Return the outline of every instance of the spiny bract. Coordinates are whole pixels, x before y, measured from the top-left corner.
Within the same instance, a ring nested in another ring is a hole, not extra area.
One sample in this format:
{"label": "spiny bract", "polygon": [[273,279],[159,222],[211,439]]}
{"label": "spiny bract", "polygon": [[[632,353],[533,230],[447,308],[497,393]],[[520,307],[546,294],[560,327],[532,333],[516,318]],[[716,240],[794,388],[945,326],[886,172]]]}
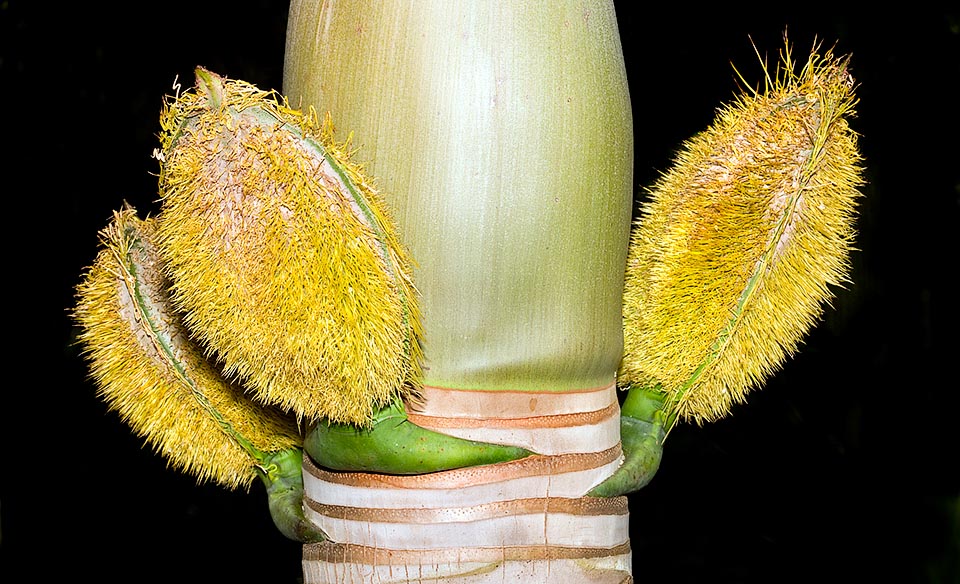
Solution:
{"label": "spiny bract", "polygon": [[295,111],[269,93],[243,81],[225,79],[198,67],[196,89],[167,102],[161,119],[159,246],[171,279],[174,302],[207,351],[223,363],[226,374],[244,384],[264,403],[276,404],[302,418],[366,425],[375,410],[393,400],[415,394],[420,376],[420,325],[415,293],[410,278],[410,263],[374,186],[348,158],[347,144],[335,144],[329,117],[321,124],[314,112]]}
{"label": "spiny bract", "polygon": [[190,340],[168,298],[168,282],[162,272],[153,242],[155,235],[154,220],[139,221],[134,210],[128,207],[114,215],[113,221],[101,232],[101,248],[92,266],[85,272],[77,289],[77,302],[72,314],[80,329],[79,338],[101,398],[140,436],[179,470],[195,476],[200,483],[210,480],[228,488],[248,488],[256,475],[255,466],[258,461],[249,448],[266,454],[298,446],[303,442],[294,421],[251,401],[240,389],[227,383]]}
{"label": "spiny bract", "polygon": [[837,59],[828,51],[821,58],[816,45],[803,69],[796,73],[787,43],[779,73],[767,77],[766,90],[742,94],[733,104],[720,109],[713,125],[683,145],[672,167],[656,182],[636,222],[629,253],[624,296],[625,353],[620,372],[620,383],[662,388],[682,418],[700,422],[720,419],[752,389],[760,386],[796,350],[804,335],[815,325],[832,298],[831,287],[847,283],[854,231],[855,208],[862,182],[856,135],[847,124],[856,102],[847,59]]}

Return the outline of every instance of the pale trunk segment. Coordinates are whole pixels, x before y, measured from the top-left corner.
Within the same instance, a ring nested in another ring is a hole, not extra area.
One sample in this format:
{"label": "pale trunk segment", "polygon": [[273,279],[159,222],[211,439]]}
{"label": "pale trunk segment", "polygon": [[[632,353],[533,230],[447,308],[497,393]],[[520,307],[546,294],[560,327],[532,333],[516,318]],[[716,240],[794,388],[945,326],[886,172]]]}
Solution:
{"label": "pale trunk segment", "polygon": [[283,90],[293,106],[331,113],[342,138],[352,132],[356,158],[376,180],[415,262],[414,282],[421,295],[425,341],[424,404],[409,414],[416,424],[462,437],[529,448],[539,455],[513,462],[407,477],[327,472],[305,461],[306,512],[336,543],[304,546],[306,582],[407,582],[439,577],[445,582],[483,582],[523,576],[526,581],[625,582],[631,578],[626,498],[599,499],[582,496],[620,465],[619,412],[614,379],[622,353],[621,301],[632,204],[633,126],[621,46],[612,2],[444,2],[295,0],[291,3]]}

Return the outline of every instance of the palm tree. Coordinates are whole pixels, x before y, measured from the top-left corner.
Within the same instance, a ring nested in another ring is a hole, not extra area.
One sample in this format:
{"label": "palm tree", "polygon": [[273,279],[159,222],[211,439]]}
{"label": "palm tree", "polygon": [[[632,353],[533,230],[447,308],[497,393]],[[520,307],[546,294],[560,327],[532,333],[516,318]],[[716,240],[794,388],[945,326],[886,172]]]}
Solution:
{"label": "palm tree", "polygon": [[798,72],[788,42],[774,71],[764,62],[765,90],[749,90],[719,113],[713,125],[684,144],[632,223],[634,127],[616,14],[611,0],[528,2],[407,2],[400,0],[292,1],[289,15],[282,96],[198,67],[195,87],[168,100],[160,119],[160,214],[142,220],[126,207],[102,233],[102,250],[79,287],[75,317],[103,399],[176,468],[230,488],[247,488],[257,476],[266,484],[271,516],[284,535],[303,544],[304,582],[632,582],[627,494],[645,486],[658,470],[664,440],[678,421],[710,422],[724,416],[793,354],[847,274],[861,170],[855,135],[845,123],[856,103],[846,61],[814,50]]}

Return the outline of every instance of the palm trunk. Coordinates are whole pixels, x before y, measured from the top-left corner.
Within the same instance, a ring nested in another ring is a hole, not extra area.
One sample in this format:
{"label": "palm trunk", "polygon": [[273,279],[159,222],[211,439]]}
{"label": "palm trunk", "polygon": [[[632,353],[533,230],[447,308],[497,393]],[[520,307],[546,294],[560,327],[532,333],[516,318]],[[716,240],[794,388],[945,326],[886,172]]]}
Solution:
{"label": "palm trunk", "polygon": [[425,343],[424,400],[409,407],[411,422],[452,435],[528,448],[539,455],[513,462],[408,477],[329,472],[304,461],[306,514],[336,542],[304,546],[304,582],[486,582],[523,577],[523,581],[624,582],[631,579],[627,499],[584,497],[622,462],[615,377],[622,352],[621,300],[632,203],[632,116],[616,19],[611,1],[549,2],[444,2],[295,0],[291,3],[283,90],[293,106],[330,112],[339,130],[352,133],[357,157],[375,177],[416,263],[413,279],[421,295]]}

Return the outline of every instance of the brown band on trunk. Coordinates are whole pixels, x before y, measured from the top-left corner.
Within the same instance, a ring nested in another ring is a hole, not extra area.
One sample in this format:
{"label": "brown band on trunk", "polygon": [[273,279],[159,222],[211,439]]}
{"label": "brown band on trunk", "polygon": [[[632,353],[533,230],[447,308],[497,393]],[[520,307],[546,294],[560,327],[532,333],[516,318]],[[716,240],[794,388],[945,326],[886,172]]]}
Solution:
{"label": "brown band on trunk", "polygon": [[331,541],[313,544],[306,544],[303,548],[303,562],[317,561],[335,563],[350,563],[372,565],[411,565],[462,562],[491,562],[537,560],[590,559],[617,556],[632,553],[629,542],[608,548],[572,547],[538,545],[534,546],[499,547],[462,547],[434,550],[394,550],[349,544],[338,544]]}
{"label": "brown band on trunk", "polygon": [[602,452],[565,454],[552,456],[534,455],[514,461],[456,469],[419,475],[393,475],[358,472],[333,472],[319,468],[305,455],[303,462],[303,470],[321,481],[345,485],[372,488],[443,489],[453,489],[498,482],[529,476],[553,475],[594,469],[617,460],[622,454],[621,445],[617,445]]}
{"label": "brown band on trunk", "polygon": [[538,428],[560,428],[593,425],[619,414],[619,404],[615,402],[600,410],[585,412],[521,418],[469,418],[428,416],[412,413],[407,414],[409,421],[419,426],[430,429],[461,428],[521,428],[525,429]]}
{"label": "brown band on trunk", "polygon": [[599,410],[617,401],[616,384],[612,383],[604,386],[564,392],[540,392],[469,390],[425,386],[419,391],[420,397],[416,403],[409,403],[408,413],[429,416],[467,418],[520,418],[549,416]]}
{"label": "brown band on trunk", "polygon": [[491,518],[543,513],[579,515],[627,515],[628,509],[626,497],[601,498],[594,497],[572,498],[548,497],[511,500],[465,507],[427,509],[423,508],[363,508],[320,504],[305,497],[304,502],[309,508],[322,515],[333,518],[355,521],[386,523],[405,523],[428,524],[476,521]]}

